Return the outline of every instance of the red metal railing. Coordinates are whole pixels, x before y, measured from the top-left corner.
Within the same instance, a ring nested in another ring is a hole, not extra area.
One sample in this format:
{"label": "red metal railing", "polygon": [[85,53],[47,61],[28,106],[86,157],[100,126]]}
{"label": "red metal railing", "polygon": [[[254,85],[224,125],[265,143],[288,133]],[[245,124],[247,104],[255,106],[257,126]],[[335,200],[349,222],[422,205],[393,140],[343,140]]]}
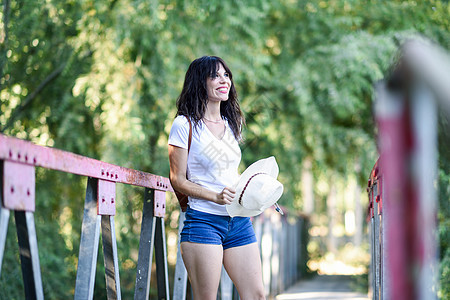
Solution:
{"label": "red metal railing", "polygon": [[145,187],[145,192],[136,279],[135,299],[148,299],[149,293],[153,249],[155,249],[156,272],[159,299],[169,299],[169,292],[165,237],[164,230],[165,196],[167,191],[173,191],[168,178],[118,166],[64,151],[35,145],[29,142],[6,136],[0,134],[1,194],[0,231],[0,277],[10,210],[14,212],[17,230],[20,256],[26,299],[44,299],[34,221],[35,201],[35,167],[42,167],[88,177],[75,288],[75,299],[92,299],[94,290],[95,276],[100,230],[101,228],[107,291],[108,299],[121,299],[119,273],[114,218],[116,211],[116,183],[120,183]]}
{"label": "red metal railing", "polygon": [[437,173],[437,106],[450,113],[450,73],[450,57],[443,51],[433,46],[417,42],[408,42],[402,49],[402,58],[399,65],[389,80],[380,83],[377,87],[377,97],[375,105],[375,116],[379,132],[378,143],[381,157],[370,174],[368,191],[369,195],[369,218],[371,225],[371,250],[372,256],[370,276],[373,299],[436,299],[437,275],[437,242],[436,237],[437,193],[434,184]]}

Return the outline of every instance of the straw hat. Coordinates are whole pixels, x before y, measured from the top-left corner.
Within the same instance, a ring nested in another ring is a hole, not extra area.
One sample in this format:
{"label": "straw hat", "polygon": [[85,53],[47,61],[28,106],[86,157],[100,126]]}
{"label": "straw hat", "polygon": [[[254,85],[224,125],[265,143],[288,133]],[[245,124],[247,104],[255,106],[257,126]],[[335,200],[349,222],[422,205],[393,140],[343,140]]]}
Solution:
{"label": "straw hat", "polygon": [[235,184],[236,195],[231,204],[226,206],[228,212],[230,216],[242,216],[247,217],[259,215],[261,213],[267,208],[275,204],[281,196],[283,192],[283,186],[277,179],[279,169],[274,156],[257,161],[248,167],[241,175],[236,185]]}

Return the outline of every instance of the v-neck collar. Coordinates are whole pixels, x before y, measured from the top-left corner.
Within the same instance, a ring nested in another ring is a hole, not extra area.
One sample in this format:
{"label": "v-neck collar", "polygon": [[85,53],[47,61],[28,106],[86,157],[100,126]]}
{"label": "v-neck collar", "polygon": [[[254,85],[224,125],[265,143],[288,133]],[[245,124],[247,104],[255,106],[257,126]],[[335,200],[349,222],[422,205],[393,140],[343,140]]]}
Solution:
{"label": "v-neck collar", "polygon": [[221,137],[220,138],[218,137],[212,132],[204,121],[205,120],[202,120],[203,124],[206,128],[206,129],[210,135],[214,137],[216,140],[221,141],[222,141],[225,136],[227,129],[227,125],[225,119],[224,122],[224,129]]}

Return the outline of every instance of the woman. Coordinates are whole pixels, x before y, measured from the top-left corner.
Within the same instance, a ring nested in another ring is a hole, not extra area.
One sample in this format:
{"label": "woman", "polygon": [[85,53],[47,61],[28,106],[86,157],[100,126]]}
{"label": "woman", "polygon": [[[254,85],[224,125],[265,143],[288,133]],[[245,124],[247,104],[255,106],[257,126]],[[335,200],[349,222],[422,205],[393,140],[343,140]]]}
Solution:
{"label": "woman", "polygon": [[[221,58],[213,56],[204,56],[193,61],[188,68],[182,90],[177,102],[177,116],[173,123],[169,137],[170,180],[174,189],[189,196],[189,206],[186,212],[186,218],[181,235],[181,251],[193,291],[195,300],[216,299],[223,264],[226,270],[237,289],[242,300],[251,299],[265,299],[262,278],[260,255],[252,225],[249,217],[229,217],[225,206],[231,204],[236,193],[232,187],[238,179],[238,168],[241,158],[241,153],[238,143],[241,139],[241,128],[245,121],[239,105],[230,69]],[[188,140],[190,129],[188,118],[192,123],[192,141],[188,152]]]}

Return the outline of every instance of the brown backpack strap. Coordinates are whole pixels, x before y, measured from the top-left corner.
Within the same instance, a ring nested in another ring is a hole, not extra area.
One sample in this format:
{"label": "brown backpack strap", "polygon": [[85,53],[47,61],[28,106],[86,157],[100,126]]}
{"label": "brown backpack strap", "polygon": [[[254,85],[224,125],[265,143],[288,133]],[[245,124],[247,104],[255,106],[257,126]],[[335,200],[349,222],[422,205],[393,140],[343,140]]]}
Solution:
{"label": "brown backpack strap", "polygon": [[[189,154],[192,138],[192,123],[189,117],[187,117],[189,124],[189,128],[190,126],[189,130],[188,145],[188,156]],[[187,167],[186,170],[186,179],[188,176]]]}
{"label": "brown backpack strap", "polygon": [[191,121],[189,117],[187,117],[187,119],[189,123],[189,128],[190,126],[189,130],[188,145],[188,154],[189,154],[192,138],[192,125]]}

